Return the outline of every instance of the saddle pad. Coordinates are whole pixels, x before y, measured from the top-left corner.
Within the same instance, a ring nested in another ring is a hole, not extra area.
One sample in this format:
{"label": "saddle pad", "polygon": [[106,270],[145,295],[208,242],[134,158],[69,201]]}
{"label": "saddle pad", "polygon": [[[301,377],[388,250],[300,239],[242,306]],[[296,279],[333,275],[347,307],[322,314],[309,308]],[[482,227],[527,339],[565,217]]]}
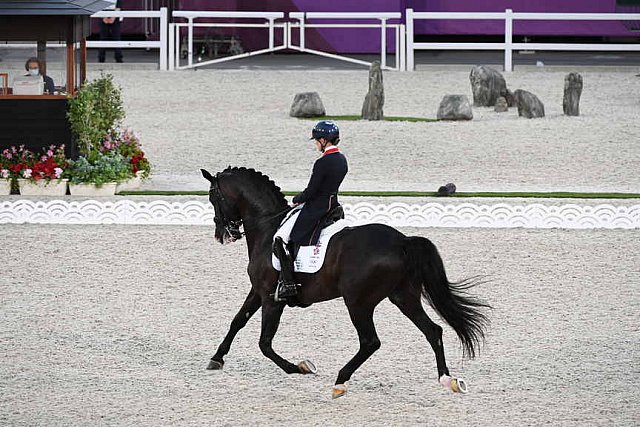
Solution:
{"label": "saddle pad", "polygon": [[[304,273],[316,273],[322,267],[329,241],[331,237],[348,226],[352,225],[350,221],[342,219],[327,227],[321,231],[317,245],[313,246],[304,246],[300,247],[294,264],[294,271]],[[281,270],[280,262],[278,258],[272,254],[272,262],[273,266],[277,271]]]}

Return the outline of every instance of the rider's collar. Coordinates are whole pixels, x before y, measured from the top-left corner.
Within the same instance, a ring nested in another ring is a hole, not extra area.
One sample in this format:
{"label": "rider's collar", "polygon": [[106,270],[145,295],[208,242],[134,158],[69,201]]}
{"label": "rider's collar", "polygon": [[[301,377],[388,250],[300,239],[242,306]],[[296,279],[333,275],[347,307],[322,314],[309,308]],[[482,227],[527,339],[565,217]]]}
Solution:
{"label": "rider's collar", "polygon": [[338,147],[336,146],[331,146],[327,148],[326,148],[322,154],[323,156],[329,154],[333,153],[338,152],[340,151]]}

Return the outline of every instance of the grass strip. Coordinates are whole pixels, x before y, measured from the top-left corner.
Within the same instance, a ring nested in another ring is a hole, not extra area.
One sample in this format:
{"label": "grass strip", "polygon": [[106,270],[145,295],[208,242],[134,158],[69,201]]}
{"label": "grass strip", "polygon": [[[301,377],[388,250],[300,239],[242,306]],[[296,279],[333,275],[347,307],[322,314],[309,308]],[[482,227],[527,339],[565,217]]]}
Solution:
{"label": "grass strip", "polygon": [[[306,120],[318,121],[322,120],[345,121],[358,121],[363,120],[360,115],[335,115],[331,116],[326,116],[310,117],[301,118],[299,119]],[[418,122],[436,122],[439,120],[433,119],[414,117],[392,116],[384,116],[383,121],[395,121]]]}
{"label": "grass strip", "polygon": [[[452,195],[441,198],[535,198],[564,199],[568,198],[583,199],[640,199],[640,193],[597,193],[575,192],[457,192]],[[436,192],[393,191],[392,191],[344,191],[339,193],[340,196],[369,197],[438,197]],[[118,193],[118,195],[127,196],[186,196],[190,195],[203,196],[209,195],[207,191],[167,191],[145,190],[143,191],[127,191]],[[298,194],[298,192],[284,191],[283,195],[290,196]]]}

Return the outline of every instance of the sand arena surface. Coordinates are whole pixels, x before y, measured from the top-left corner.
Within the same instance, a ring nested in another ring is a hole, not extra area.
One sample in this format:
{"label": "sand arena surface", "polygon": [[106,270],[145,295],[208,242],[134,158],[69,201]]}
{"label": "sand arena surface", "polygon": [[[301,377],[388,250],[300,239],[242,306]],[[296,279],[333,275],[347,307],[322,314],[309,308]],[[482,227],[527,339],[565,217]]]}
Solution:
{"label": "sand arena surface", "polygon": [[[544,102],[547,118],[530,120],[518,117],[515,107],[502,114],[494,113],[492,108],[473,108],[474,121],[454,123],[360,122],[340,122],[343,150],[349,158],[350,172],[342,188],[364,190],[412,190],[433,191],[446,182],[455,182],[459,191],[491,190],[558,191],[621,191],[640,192],[640,149],[637,143],[640,133],[640,81],[637,68],[618,69],[575,66],[570,71],[580,72],[585,80],[578,117],[565,117],[562,113],[563,84],[567,70],[523,67],[505,76],[510,90],[525,89],[535,94]],[[367,89],[367,71],[235,71],[205,70],[178,72],[151,72],[147,70],[112,71],[122,88],[128,116],[125,122],[140,134],[145,149],[154,166],[153,188],[200,189],[207,188],[198,171],[202,166],[216,172],[229,165],[253,167],[271,176],[286,190],[301,190],[306,184],[315,155],[311,145],[304,142],[314,122],[290,118],[287,113],[296,92],[318,91],[329,115],[359,114]],[[472,100],[469,78],[470,67],[444,66],[424,69],[411,73],[385,72],[385,115],[434,117],[442,97],[447,94],[465,94]],[[90,78],[98,76],[99,72],[91,72]]]}
{"label": "sand arena surface", "polygon": [[[405,229],[406,234],[429,236],[439,248],[451,279],[483,273],[494,279],[474,291],[494,305],[486,344],[475,361],[462,361],[453,331],[445,326],[445,349],[450,370],[469,381],[469,395],[454,395],[437,384],[434,355],[420,332],[387,300],[380,305],[374,317],[383,347],[353,375],[348,396],[332,402],[329,393],[338,371],[357,350],[357,338],[341,299],[303,309],[286,309],[274,349],[293,362],[308,357],[320,367],[317,377],[287,376],[258,350],[259,312],[237,337],[221,373],[203,370],[248,290],[245,243],[222,246],[214,242],[212,227],[43,226],[0,226],[4,246],[11,249],[0,277],[1,308],[0,419],[1,425],[283,425],[576,425],[635,425],[640,419],[640,336],[637,313],[640,306],[639,231],[614,231]],[[27,263],[37,254],[38,266]]]}

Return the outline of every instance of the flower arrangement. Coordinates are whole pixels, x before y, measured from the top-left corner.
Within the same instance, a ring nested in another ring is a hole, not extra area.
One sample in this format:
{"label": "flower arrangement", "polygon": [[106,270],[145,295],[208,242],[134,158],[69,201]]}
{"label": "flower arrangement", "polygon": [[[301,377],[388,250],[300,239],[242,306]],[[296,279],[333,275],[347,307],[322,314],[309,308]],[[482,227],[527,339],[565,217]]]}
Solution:
{"label": "flower arrangement", "polygon": [[143,179],[148,178],[150,173],[150,165],[141,147],[139,139],[131,128],[122,129],[118,128],[111,135],[107,135],[103,140],[99,148],[100,152],[105,153],[117,153],[124,157],[129,163],[132,176],[137,176],[139,171]]}
{"label": "flower arrangement", "polygon": [[64,145],[57,146],[53,145],[43,150],[42,154],[37,154],[22,145],[18,147],[13,146],[7,149],[2,152],[0,167],[0,177],[7,179],[9,178],[24,179],[34,182],[43,180],[47,182],[63,178],[68,169],[69,163],[65,156]]}

